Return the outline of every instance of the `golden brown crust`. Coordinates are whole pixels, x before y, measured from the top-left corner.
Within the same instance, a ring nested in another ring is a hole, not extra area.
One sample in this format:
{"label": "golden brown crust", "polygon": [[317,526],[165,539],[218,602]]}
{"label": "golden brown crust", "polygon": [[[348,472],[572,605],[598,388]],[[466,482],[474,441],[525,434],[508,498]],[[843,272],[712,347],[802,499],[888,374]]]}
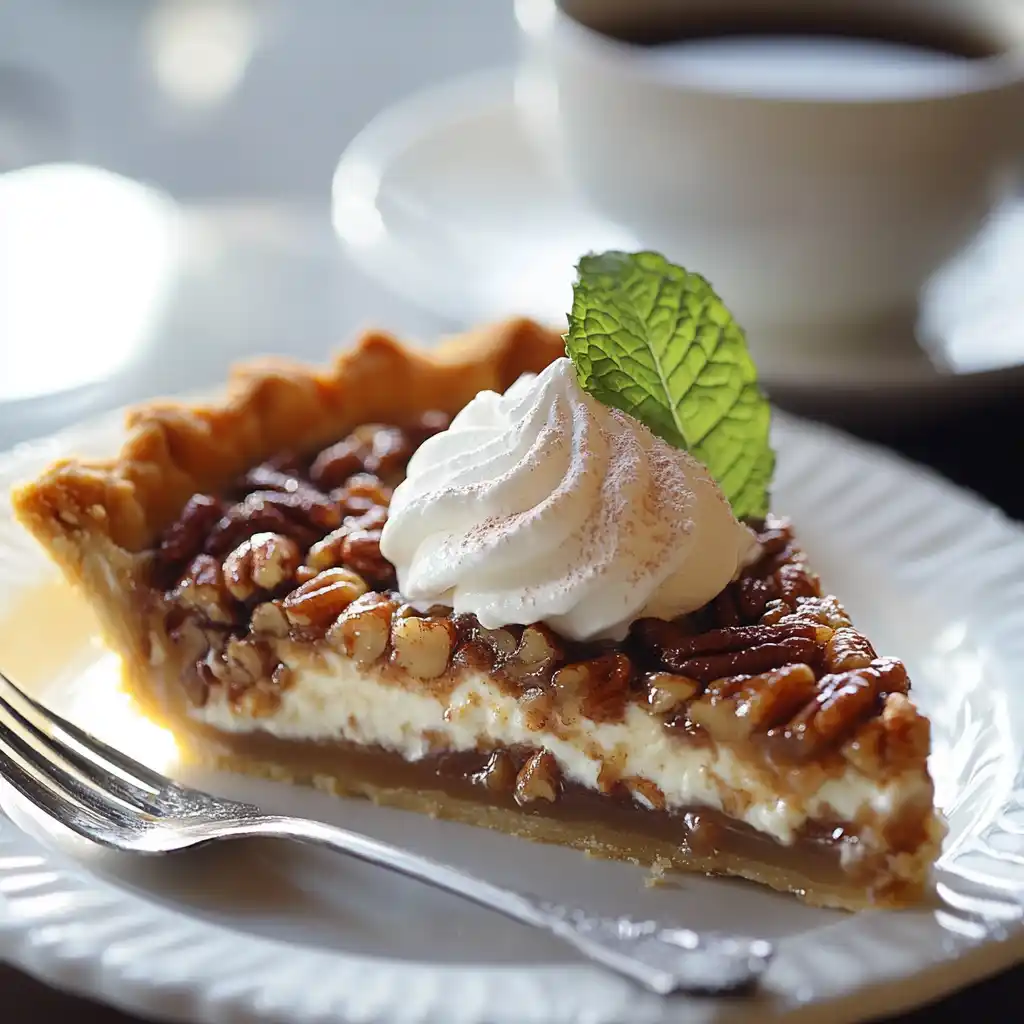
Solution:
{"label": "golden brown crust", "polygon": [[522,373],[539,371],[565,351],[560,333],[528,320],[517,318],[450,338],[431,351],[409,348],[387,333],[371,330],[323,371],[281,359],[257,360],[233,370],[224,400],[206,406],[160,401],[142,405],[127,414],[128,436],[118,456],[106,461],[62,460],[38,480],[15,490],[12,498],[16,516],[65,568],[75,538],[87,534],[106,538],[128,553],[141,552],[179,512],[192,493],[215,490],[249,466],[285,449],[307,450],[332,441],[359,423],[382,420],[399,424],[417,412],[436,407],[453,414],[481,389],[504,390]]}

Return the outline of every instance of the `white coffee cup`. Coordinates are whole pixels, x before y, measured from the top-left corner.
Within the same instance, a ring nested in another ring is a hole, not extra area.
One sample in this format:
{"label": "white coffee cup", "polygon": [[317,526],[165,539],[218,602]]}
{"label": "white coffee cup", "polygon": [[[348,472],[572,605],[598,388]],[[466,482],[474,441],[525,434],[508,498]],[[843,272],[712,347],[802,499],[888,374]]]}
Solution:
{"label": "white coffee cup", "polygon": [[[1016,0],[732,0],[517,0],[517,17],[528,45],[519,85],[530,127],[588,204],[653,248],[707,276],[754,337],[820,343],[877,338],[894,324],[912,323],[920,289],[934,271],[973,235],[1012,175],[1024,147],[1024,22]],[[741,65],[677,66],[667,73],[663,49],[624,40],[685,35],[721,36],[725,29],[801,33],[802,24],[822,32],[825,16],[849,33],[899,31],[909,39],[945,32],[979,54],[876,77],[870,91],[859,91],[819,69],[814,90],[751,84]]]}

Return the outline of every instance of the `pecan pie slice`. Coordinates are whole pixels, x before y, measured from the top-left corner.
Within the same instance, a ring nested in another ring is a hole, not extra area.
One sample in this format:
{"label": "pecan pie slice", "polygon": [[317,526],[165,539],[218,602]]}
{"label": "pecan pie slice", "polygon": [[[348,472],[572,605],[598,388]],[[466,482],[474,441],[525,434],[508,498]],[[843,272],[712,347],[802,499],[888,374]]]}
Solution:
{"label": "pecan pie slice", "polygon": [[380,543],[392,496],[414,451],[481,391],[503,392],[526,372],[540,372],[564,352],[559,334],[518,320],[456,338],[424,354],[372,333],[323,373],[272,360],[237,370],[224,403],[207,408],[154,403],[132,413],[120,457],[108,462],[64,461],[15,494],[16,514],[96,607],[110,644],[124,657],[127,685],[149,714],[170,727],[190,755],[232,769],[298,782],[643,864],[741,876],[831,907],[899,906],[921,899],[943,834],[928,773],[929,723],[913,705],[905,666],[876,652],[835,598],[825,595],[783,519],[752,523],[758,554],[710,603],[674,620],[638,617],[623,639],[576,640],[538,621],[488,628],[475,615],[406,601]]}

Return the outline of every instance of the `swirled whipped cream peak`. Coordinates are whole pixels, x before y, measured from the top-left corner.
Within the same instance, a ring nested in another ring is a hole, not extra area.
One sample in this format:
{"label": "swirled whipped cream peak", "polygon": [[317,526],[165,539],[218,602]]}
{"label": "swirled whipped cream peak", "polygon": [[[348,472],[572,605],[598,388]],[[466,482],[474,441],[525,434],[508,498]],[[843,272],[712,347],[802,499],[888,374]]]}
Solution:
{"label": "swirled whipped cream peak", "polygon": [[427,440],[412,457],[405,481],[395,490],[381,543],[382,554],[396,566],[400,592],[418,604],[444,603],[459,613],[473,613],[486,628],[543,622],[571,639],[623,638],[633,620],[646,616],[672,618],[698,609],[718,595],[758,553],[753,532],[737,520],[714,480],[700,462],[659,438],[632,416],[605,405],[581,389],[571,360],[559,358],[538,375],[524,375],[503,395],[485,390],[472,400],[444,431]]}

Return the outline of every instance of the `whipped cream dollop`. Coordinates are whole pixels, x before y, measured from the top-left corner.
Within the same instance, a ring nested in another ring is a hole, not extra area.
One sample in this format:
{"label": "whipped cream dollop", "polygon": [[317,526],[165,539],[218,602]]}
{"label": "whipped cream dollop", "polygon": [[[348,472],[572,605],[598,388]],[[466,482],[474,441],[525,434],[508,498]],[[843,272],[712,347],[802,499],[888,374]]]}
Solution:
{"label": "whipped cream dollop", "polygon": [[713,599],[757,555],[758,544],[752,531],[736,519],[714,480],[700,462],[654,435],[634,417],[606,406],[582,390],[570,359],[559,358],[538,375],[524,375],[502,395],[486,390],[471,401],[444,431],[428,439],[412,456],[405,481],[394,491],[380,551],[396,567],[400,592],[418,604],[443,603],[460,613],[473,613],[486,628],[543,621],[569,639],[623,638],[633,620],[643,616],[670,618],[695,610]]}

